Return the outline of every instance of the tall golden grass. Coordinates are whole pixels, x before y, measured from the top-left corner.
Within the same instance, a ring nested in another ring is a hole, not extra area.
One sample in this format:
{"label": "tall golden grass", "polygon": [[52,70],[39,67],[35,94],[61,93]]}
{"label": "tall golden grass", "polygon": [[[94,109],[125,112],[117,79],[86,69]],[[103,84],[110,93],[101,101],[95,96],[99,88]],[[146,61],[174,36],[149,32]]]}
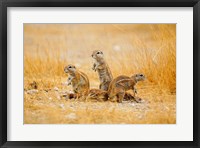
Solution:
{"label": "tall golden grass", "polygon": [[[92,69],[92,60],[91,55],[92,51],[98,49],[103,50],[105,57],[114,77],[122,74],[131,76],[136,73],[144,73],[147,78],[147,80],[143,83],[138,84],[138,87],[145,90],[140,95],[149,98],[153,102],[172,101],[175,106],[176,82],[176,24],[24,24],[24,75],[25,89],[33,81],[37,82],[40,90],[48,88],[58,87],[60,89],[69,89],[60,84],[67,79],[62,69],[68,64],[74,64],[82,71],[89,75],[91,87],[98,87],[99,82],[97,75]],[[166,115],[169,118],[164,120],[165,122],[169,120],[169,123],[174,123],[176,118]],[[27,112],[31,112],[25,103],[25,118],[28,117]],[[157,123],[159,119],[153,122],[149,120],[143,123]],[[27,94],[24,101],[28,101],[29,97]],[[161,97],[157,97],[159,93]],[[167,96],[175,96],[173,97],[165,97]],[[133,123],[132,119],[129,123]],[[170,112],[176,112],[170,110]]]}

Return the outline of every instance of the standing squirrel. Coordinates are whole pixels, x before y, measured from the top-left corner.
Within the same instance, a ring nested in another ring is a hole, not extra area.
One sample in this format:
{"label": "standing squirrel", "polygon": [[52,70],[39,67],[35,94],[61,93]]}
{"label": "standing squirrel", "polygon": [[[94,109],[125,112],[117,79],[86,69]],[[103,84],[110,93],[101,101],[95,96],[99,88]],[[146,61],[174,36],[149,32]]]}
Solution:
{"label": "standing squirrel", "polygon": [[78,94],[78,96],[84,96],[82,95],[86,96],[88,94],[90,85],[89,84],[89,80],[86,74],[76,69],[77,68],[73,65],[69,65],[64,68],[64,72],[68,74],[69,76],[68,75],[67,85],[72,85],[74,93]]}
{"label": "standing squirrel", "polygon": [[101,89],[107,91],[110,83],[112,81],[113,77],[109,67],[106,62],[104,58],[103,52],[99,50],[95,50],[94,52],[93,50],[92,57],[95,61],[93,65],[93,68],[92,68],[95,72],[97,71],[99,77],[100,83],[99,89]]}

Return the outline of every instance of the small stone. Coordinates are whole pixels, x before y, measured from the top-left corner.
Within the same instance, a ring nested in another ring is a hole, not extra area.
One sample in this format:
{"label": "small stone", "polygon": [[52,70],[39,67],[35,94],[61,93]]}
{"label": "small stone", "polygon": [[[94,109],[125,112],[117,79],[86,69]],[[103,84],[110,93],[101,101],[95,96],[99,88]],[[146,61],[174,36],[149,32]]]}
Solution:
{"label": "small stone", "polygon": [[54,91],[57,91],[60,90],[56,87],[54,87]]}
{"label": "small stone", "polygon": [[135,104],[134,103],[130,103],[131,106],[135,106]]}
{"label": "small stone", "polygon": [[141,119],[144,117],[142,115],[138,115],[138,118]]}
{"label": "small stone", "polygon": [[32,90],[28,90],[27,93],[29,94],[33,94],[38,93],[38,90],[34,89],[30,89]]}
{"label": "small stone", "polygon": [[71,90],[67,92],[70,94],[74,94],[75,93]]}
{"label": "small stone", "polygon": [[170,110],[169,107],[165,106],[164,106],[166,110]]}
{"label": "small stone", "polygon": [[65,109],[65,108],[64,104],[60,104],[59,107],[63,109]]}
{"label": "small stone", "polygon": [[68,86],[68,83],[66,82],[64,82],[60,84],[63,84],[61,85]]}
{"label": "small stone", "polygon": [[75,113],[71,113],[67,115],[66,114],[66,118],[74,120],[75,119],[77,119],[77,117]]}
{"label": "small stone", "polygon": [[50,97],[47,99],[52,100],[52,98]]}
{"label": "small stone", "polygon": [[61,100],[60,99],[62,98],[58,95],[57,94],[57,99]]}

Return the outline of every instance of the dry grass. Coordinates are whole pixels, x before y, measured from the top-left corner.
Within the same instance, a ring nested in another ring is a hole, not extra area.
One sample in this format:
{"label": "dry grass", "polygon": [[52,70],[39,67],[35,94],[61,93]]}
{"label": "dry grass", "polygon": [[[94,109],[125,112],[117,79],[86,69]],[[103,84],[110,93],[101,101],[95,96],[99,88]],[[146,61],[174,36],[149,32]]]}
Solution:
{"label": "dry grass", "polygon": [[[24,123],[31,123],[86,123],[126,123],[130,124],[135,123],[176,123],[176,25],[156,24],[147,25],[129,24],[47,24],[24,24],[24,86],[25,90],[24,97]],[[103,50],[104,53],[114,77],[122,74],[127,75],[131,75],[137,73],[143,73],[148,77],[146,81],[137,84],[138,94],[144,101],[143,103],[135,103],[125,102],[121,104],[108,102],[86,102],[74,100],[66,100],[60,97],[61,93],[66,90],[70,90],[72,88],[61,84],[68,78],[63,71],[64,66],[71,63],[75,65],[89,76],[90,80],[90,84],[92,88],[98,88],[99,81],[96,73],[92,69],[92,60],[91,55],[92,51],[98,49]],[[34,80],[38,85],[38,93],[28,94],[26,90],[30,89],[30,85]],[[59,90],[53,90],[56,86]]]}

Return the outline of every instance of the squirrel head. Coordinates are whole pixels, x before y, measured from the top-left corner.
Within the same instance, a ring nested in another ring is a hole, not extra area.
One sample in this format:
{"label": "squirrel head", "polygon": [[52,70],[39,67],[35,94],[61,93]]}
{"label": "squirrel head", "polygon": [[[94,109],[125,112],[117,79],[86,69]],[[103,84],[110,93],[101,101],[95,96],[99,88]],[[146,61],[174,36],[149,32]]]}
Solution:
{"label": "squirrel head", "polygon": [[64,68],[64,72],[67,73],[74,73],[76,71],[76,67],[75,66],[70,64],[71,65],[69,65]]}
{"label": "squirrel head", "polygon": [[136,82],[145,80],[146,78],[144,74],[138,73],[140,74],[136,74],[132,76],[130,77],[136,81]]}
{"label": "squirrel head", "polygon": [[104,57],[103,52],[99,50],[95,50],[94,52],[93,50],[92,56],[91,54],[92,58],[97,59],[95,60],[102,59]]}

